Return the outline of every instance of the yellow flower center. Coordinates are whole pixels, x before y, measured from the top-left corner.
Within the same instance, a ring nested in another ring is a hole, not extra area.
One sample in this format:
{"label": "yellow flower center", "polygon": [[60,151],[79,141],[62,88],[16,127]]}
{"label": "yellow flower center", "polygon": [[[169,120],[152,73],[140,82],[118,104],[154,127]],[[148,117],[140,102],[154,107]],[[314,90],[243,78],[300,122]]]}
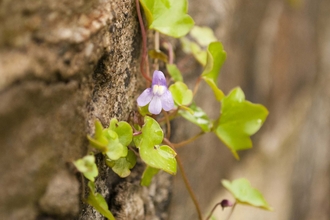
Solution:
{"label": "yellow flower center", "polygon": [[165,93],[166,89],[165,86],[159,85],[154,85],[153,88],[153,94],[156,95],[161,96]]}

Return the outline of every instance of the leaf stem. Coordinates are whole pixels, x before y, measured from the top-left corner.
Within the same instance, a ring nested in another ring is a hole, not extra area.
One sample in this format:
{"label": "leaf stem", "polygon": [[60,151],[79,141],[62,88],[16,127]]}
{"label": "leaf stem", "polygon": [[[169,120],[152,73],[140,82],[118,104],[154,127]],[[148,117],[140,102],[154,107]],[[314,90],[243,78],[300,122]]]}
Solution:
{"label": "leaf stem", "polygon": [[196,92],[197,93],[199,86],[200,83],[202,78],[200,77],[202,76],[199,76],[196,82],[193,92],[193,96],[195,96]]}
{"label": "leaf stem", "polygon": [[172,145],[176,148],[178,148],[188,144],[194,141],[198,138],[204,134],[205,134],[205,132],[201,132],[196,135],[184,141],[182,141],[178,143],[172,143]]}
{"label": "leaf stem", "polygon": [[166,42],[168,51],[169,63],[169,64],[173,64],[174,60],[173,46],[172,45],[170,42]]}
{"label": "leaf stem", "polygon": [[[198,216],[199,220],[203,220],[201,210],[198,202],[190,184],[186,175],[180,158],[178,154],[176,156],[177,161],[180,171],[182,177],[187,190],[195,206]],[[174,149],[175,149],[172,143],[166,138],[164,138],[164,142]]]}
{"label": "leaf stem", "polygon": [[[155,31],[154,40],[155,47],[155,51],[157,51],[157,53],[160,49],[160,35],[158,31]],[[155,69],[158,70],[159,68],[159,66],[158,59],[155,59]]]}
{"label": "leaf stem", "polygon": [[171,129],[169,117],[166,111],[163,111],[165,116],[167,128],[166,138],[169,139],[171,135]]}
{"label": "leaf stem", "polygon": [[134,132],[133,135],[134,136],[136,136],[142,134],[142,131],[136,131],[138,132]]}
{"label": "leaf stem", "polygon": [[195,206],[196,210],[197,211],[199,220],[203,220],[202,215],[200,207],[195,195],[191,187],[186,175],[182,164],[179,156],[178,155],[176,156],[180,171],[181,174],[184,181],[186,187]]}
{"label": "leaf stem", "polygon": [[221,202],[217,203],[216,203],[214,207],[212,209],[210,213],[207,217],[206,220],[209,220],[212,216],[213,213],[217,207],[218,206],[222,205],[221,204]]}
{"label": "leaf stem", "polygon": [[147,46],[146,31],[144,27],[144,25],[140,8],[139,0],[136,0],[136,5],[138,18],[140,26],[142,38],[142,56],[140,66],[140,70],[143,76],[149,83],[153,81],[152,80],[149,76],[149,74],[146,74],[144,70],[147,69],[147,72],[149,72],[148,62],[146,61],[147,59]]}
{"label": "leaf stem", "polygon": [[[177,116],[176,115],[179,110],[179,108],[177,108],[177,109],[168,114],[168,117],[171,121],[171,117],[173,116]],[[162,121],[166,121],[166,117],[164,117],[162,118],[156,121],[158,121],[158,123],[164,122]]]}
{"label": "leaf stem", "polygon": [[236,202],[235,202],[231,210],[231,211],[228,216],[226,220],[229,220],[232,215],[233,212],[237,204]]}

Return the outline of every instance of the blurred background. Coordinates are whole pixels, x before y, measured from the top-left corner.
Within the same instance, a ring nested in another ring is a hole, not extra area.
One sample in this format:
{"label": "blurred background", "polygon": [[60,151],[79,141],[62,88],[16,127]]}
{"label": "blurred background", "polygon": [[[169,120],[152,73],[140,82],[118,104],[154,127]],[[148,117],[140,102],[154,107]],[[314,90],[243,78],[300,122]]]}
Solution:
{"label": "blurred background", "polygon": [[[244,177],[250,180],[252,186],[260,190],[275,211],[269,212],[251,207],[238,205],[230,220],[246,219],[251,220],[330,220],[330,68],[330,0],[324,0],[198,0],[189,0],[189,13],[194,19],[197,25],[211,27],[227,52],[227,59],[219,77],[220,87],[226,94],[236,86],[240,86],[246,94],[246,99],[266,106],[270,113],[266,122],[259,132],[253,136],[254,147],[247,151],[240,152],[241,160],[237,162],[226,147],[213,135],[206,135],[195,142],[178,150],[189,179],[205,216],[209,213],[214,205],[224,199],[234,200],[232,196],[223,190],[221,179],[234,179]],[[169,220],[197,219],[196,210],[184,186],[181,176],[177,175],[174,180],[174,188]],[[203,83],[200,88],[197,102],[212,118],[220,111],[220,107],[212,98],[212,91]],[[191,87],[202,70],[192,57],[186,56],[179,65]],[[175,142],[191,137],[200,130],[183,121],[175,121],[184,127],[176,130]],[[230,208],[223,211],[219,207],[213,216],[220,220],[227,218]]]}

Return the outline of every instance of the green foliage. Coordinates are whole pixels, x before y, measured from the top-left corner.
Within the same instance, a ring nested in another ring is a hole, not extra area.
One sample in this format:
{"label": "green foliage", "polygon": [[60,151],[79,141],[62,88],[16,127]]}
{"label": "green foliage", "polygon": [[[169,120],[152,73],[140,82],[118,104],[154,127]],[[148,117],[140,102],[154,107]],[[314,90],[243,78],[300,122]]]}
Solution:
{"label": "green foliage", "polygon": [[189,36],[190,35],[195,41],[193,41],[185,37],[181,38],[181,42],[183,49],[186,53],[192,53],[195,58],[202,66],[206,66],[207,62],[207,54],[206,47],[208,47],[212,42],[216,42],[217,40],[212,30],[208,27],[204,27],[194,26],[190,32]]}
{"label": "green foliage", "polygon": [[187,0],[161,0],[157,1],[153,0],[139,0],[142,6],[148,22],[149,28],[156,30],[166,35],[171,36],[177,38],[181,37],[187,34],[192,27],[193,27],[194,23],[193,19],[187,14],[188,6]]}
{"label": "green foliage", "polygon": [[189,121],[195,124],[201,128],[204,132],[210,132],[212,127],[212,123],[206,113],[199,107],[195,104],[192,104],[190,107],[190,111],[182,110],[179,111],[179,114]]}
{"label": "green foliage", "polygon": [[266,201],[263,196],[257,189],[253,188],[248,180],[244,178],[240,178],[235,180],[231,182],[227,180],[222,180],[222,184],[235,198],[237,203],[242,204],[244,204],[256,207],[265,209],[271,211],[272,209]]}
{"label": "green foliage", "polygon": [[159,171],[160,170],[149,166],[147,166],[142,176],[141,183],[142,186],[149,186],[151,183],[152,179]]}
{"label": "green foliage", "polygon": [[202,74],[202,77],[206,83],[210,86],[213,91],[215,96],[218,101],[222,101],[221,100],[224,96],[223,92],[218,88],[217,83],[217,79],[219,75],[220,70],[226,58],[226,53],[223,48],[222,44],[219,42],[213,42],[208,46],[207,53],[207,63],[205,68]]}
{"label": "green foliage", "polygon": [[111,220],[115,220],[115,219],[111,212],[109,211],[107,203],[101,194],[95,192],[95,185],[93,182],[89,182],[88,185],[90,192],[88,197],[86,201],[88,201],[86,202],[95,208],[95,209],[108,219]]}
{"label": "green foliage", "polygon": [[166,66],[167,70],[171,77],[174,81],[181,81],[182,83],[183,79],[182,75],[180,71],[175,64],[167,64]]}
{"label": "green foliage", "polygon": [[188,105],[192,102],[193,96],[193,92],[189,89],[188,89],[187,85],[182,82],[179,81],[174,84],[170,86],[169,90],[171,91],[173,98],[176,104],[180,106],[183,105]]}
{"label": "green foliage", "polygon": [[232,152],[236,159],[240,159],[236,151],[241,150],[247,149],[252,147],[252,142],[250,136],[257,132],[260,128],[264,122],[268,114],[267,109],[263,106],[259,104],[254,104],[245,100],[245,96],[243,92],[240,88],[236,88],[229,93],[222,101],[222,113],[219,121],[215,129],[216,134],[227,146]]}
{"label": "green foliage", "polygon": [[149,105],[146,105],[142,107],[138,106],[138,110],[141,116],[142,115],[143,116],[150,115],[150,113],[148,109]]}
{"label": "green foliage", "polygon": [[89,180],[93,182],[95,181],[95,177],[98,175],[98,171],[97,167],[95,163],[95,159],[94,155],[87,155],[81,159],[77,159],[79,160],[73,162],[73,163],[78,170],[80,172]]}
{"label": "green foliage", "polygon": [[139,149],[140,155],[142,160],[148,165],[155,168],[163,170],[173,175],[177,172],[177,163],[175,158],[176,154],[173,149],[166,145],[160,145],[163,140],[163,132],[157,121],[152,118],[148,116],[145,116],[145,123],[142,128],[141,140],[135,141],[136,145]]}
{"label": "green foliage", "polygon": [[136,157],[133,151],[129,150],[127,156],[125,157],[120,158],[117,160],[115,160],[107,159],[106,162],[107,165],[112,168],[113,171],[121,177],[124,178],[130,175],[131,171],[129,170],[131,169],[135,166],[136,162]]}
{"label": "green foliage", "polygon": [[208,27],[205,27],[195,26],[191,29],[190,33],[190,37],[191,35],[197,42],[200,46],[205,47],[206,47],[213,42],[216,42],[217,40],[217,39],[214,34],[213,30]]}
{"label": "green foliage", "polygon": [[206,66],[207,62],[207,51],[203,50],[197,43],[191,42],[190,45],[191,52],[197,61],[204,67]]}
{"label": "green foliage", "polygon": [[[107,165],[122,178],[127,177],[136,163],[135,151],[128,150],[129,145],[137,147],[141,159],[147,165],[141,180],[141,186],[149,186],[154,176],[161,170],[173,175],[177,172],[176,151],[169,146],[180,147],[194,140],[204,133],[213,131],[218,137],[232,152],[235,158],[239,159],[237,151],[247,149],[252,147],[250,136],[258,131],[266,119],[268,112],[264,106],[246,101],[243,91],[239,88],[235,88],[226,97],[217,84],[218,78],[223,64],[226,59],[226,53],[221,43],[216,38],[211,28],[194,26],[194,21],[187,13],[187,0],[139,0],[145,13],[149,28],[170,36],[177,38],[184,36],[190,31],[190,37],[181,39],[183,50],[188,53],[192,53],[199,63],[205,68],[197,82],[198,84],[202,78],[212,90],[217,101],[221,102],[221,111],[217,121],[212,121],[202,109],[196,105],[193,99],[198,87],[196,83],[194,94],[183,81],[182,75],[176,64],[169,64],[167,55],[157,48],[149,50],[149,57],[164,63],[173,83],[169,88],[172,96],[168,94],[167,87],[164,77],[160,80],[162,85],[159,92],[157,86],[148,90],[141,97],[148,101],[152,98],[153,104],[157,107],[170,105],[166,109],[170,111],[168,115],[149,117],[150,113],[147,105],[138,108],[139,114],[145,118],[143,126],[140,119],[134,115],[134,119],[129,123],[112,118],[108,128],[104,128],[99,120],[95,122],[95,132],[94,137],[87,136],[91,145],[105,155]],[[114,219],[104,198],[95,191],[95,178],[98,174],[94,156],[90,155],[74,162],[75,167],[89,180],[90,193],[86,201],[108,219]],[[245,179],[239,179],[232,182],[223,179],[222,184],[233,194],[237,203],[249,205],[269,210],[273,209],[267,203],[259,191],[251,187],[250,183]],[[164,139],[164,133],[157,120],[162,123],[177,117],[178,115],[200,127],[202,131],[198,135],[176,144],[171,144],[169,140]],[[173,110],[173,100],[179,108]],[[173,50],[170,44],[165,42],[169,45],[167,49]],[[144,68],[148,70],[148,64],[146,63]],[[161,96],[165,90],[167,96]],[[143,74],[149,82],[149,77]],[[132,126],[135,129],[134,138]],[[146,44],[143,51],[147,51]],[[174,57],[170,51],[172,61]],[[163,145],[163,141],[169,145]]]}
{"label": "green foliage", "polygon": [[123,121],[119,122],[114,117],[110,122],[109,128],[104,128],[98,120],[95,123],[95,133],[94,138],[88,137],[90,144],[97,149],[108,156],[112,160],[116,160],[122,157],[126,157],[128,151],[127,146],[131,143],[133,135],[133,131],[131,127],[128,123]]}

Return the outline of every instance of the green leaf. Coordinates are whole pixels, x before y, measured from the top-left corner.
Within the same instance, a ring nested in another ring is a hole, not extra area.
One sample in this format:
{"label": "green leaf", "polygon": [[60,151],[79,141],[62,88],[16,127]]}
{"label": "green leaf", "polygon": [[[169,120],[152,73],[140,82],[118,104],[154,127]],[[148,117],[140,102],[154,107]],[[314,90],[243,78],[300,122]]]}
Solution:
{"label": "green leaf", "polygon": [[108,143],[106,138],[102,135],[104,129],[100,121],[98,120],[96,120],[95,123],[95,133],[94,137],[96,141],[97,140],[100,143],[104,145],[108,145],[106,144]]}
{"label": "green leaf", "polygon": [[105,152],[108,157],[112,160],[116,160],[120,158],[121,157],[126,157],[126,156],[128,152],[127,146],[126,146],[121,143],[118,135],[115,131],[108,129],[107,131],[109,135],[108,138],[109,141],[108,142],[107,151]]}
{"label": "green leaf", "polygon": [[204,50],[197,44],[193,42],[191,42],[190,47],[191,47],[191,51],[196,60],[204,67],[206,66],[207,62],[207,52]]}
{"label": "green leaf", "polygon": [[133,130],[132,128],[127,122],[123,121],[117,122],[119,121],[115,118],[111,119],[109,128],[113,131],[117,133],[119,140],[119,141],[122,145],[127,146],[132,142],[133,134]]}
{"label": "green leaf", "polygon": [[84,157],[83,158],[73,162],[73,163],[78,170],[80,172],[89,180],[93,182],[95,181],[95,177],[98,176],[98,171],[97,167],[95,163],[95,159],[94,155],[88,155]]}
{"label": "green leaf", "polygon": [[147,166],[143,173],[141,181],[141,185],[144,186],[149,186],[151,183],[152,179],[159,171],[160,170],[149,166]]}
{"label": "green leaf", "polygon": [[201,128],[204,132],[210,132],[212,127],[212,123],[209,118],[206,114],[201,108],[197,106],[193,103],[190,107],[190,109],[193,113],[193,114],[189,111],[179,110],[179,114],[185,118],[187,120],[195,124]]}
{"label": "green leaf", "polygon": [[98,121],[95,122],[95,133],[94,138],[87,136],[89,141],[92,146],[106,154],[112,160],[116,160],[122,157],[126,157],[128,151],[127,147],[132,141],[133,135],[133,131],[130,125],[126,122],[122,121],[118,122],[117,118],[113,118],[110,122],[109,128],[104,129],[101,123]]}
{"label": "green leaf", "polygon": [[96,210],[108,219],[111,220],[115,220],[115,219],[111,212],[109,211],[108,206],[106,201],[101,194],[95,192],[95,185],[93,182],[89,182],[88,185],[90,192],[88,197],[86,201],[87,201],[87,203],[94,207]]}
{"label": "green leaf", "polygon": [[218,101],[222,101],[221,100],[224,96],[223,92],[217,87],[217,79],[219,75],[220,71],[221,68],[226,58],[226,53],[223,48],[222,44],[219,42],[213,42],[208,46],[207,53],[207,63],[205,68],[202,74],[202,77],[206,83],[210,86],[213,91],[215,96]]}
{"label": "green leaf", "polygon": [[166,35],[174,37],[179,38],[187,34],[194,25],[194,21],[187,13],[188,9],[188,5],[187,0],[161,0],[157,1],[153,0],[139,0],[142,6],[148,22],[149,28],[156,30]]}
{"label": "green leaf", "polygon": [[87,139],[88,139],[91,146],[101,151],[102,152],[106,152],[107,150],[107,146],[91,137],[88,135],[87,134]]}
{"label": "green leaf", "polygon": [[185,53],[190,54],[191,52],[191,43],[193,42],[186,37],[182,37],[181,39],[180,37],[180,41],[182,49]]}
{"label": "green leaf", "polygon": [[270,211],[274,209],[271,208],[266,201],[263,196],[257,189],[253,188],[248,180],[244,178],[240,178],[235,180],[231,182],[227,180],[222,180],[222,184],[235,198],[237,202],[237,203],[244,204],[256,207],[265,209]]}
{"label": "green leaf", "polygon": [[222,99],[222,111],[220,119],[216,127],[215,132],[222,142],[223,141],[232,152],[236,159],[240,159],[236,151],[241,150],[247,149],[252,147],[252,142],[250,136],[256,133],[260,128],[264,122],[268,114],[267,109],[263,106],[259,104],[254,104],[245,100],[245,96],[243,92],[240,88],[236,88],[231,91],[229,95]]}
{"label": "green leaf", "polygon": [[148,56],[149,54],[150,58],[157,59],[163,61],[164,63],[168,63],[168,56],[166,54],[159,50],[155,50],[153,49],[148,51]]}
{"label": "green leaf", "polygon": [[88,139],[90,144],[95,148],[103,152],[105,152],[107,148],[106,145],[108,144],[108,140],[106,138],[103,134],[103,131],[104,129],[100,121],[98,120],[96,120],[95,123],[95,131],[94,138],[93,138],[88,135],[87,136]]}
{"label": "green leaf", "polygon": [[131,169],[135,166],[136,162],[136,157],[133,151],[129,150],[127,156],[122,158],[120,158],[117,160],[113,160],[107,159],[106,162],[107,165],[112,168],[113,171],[121,177],[124,178],[130,175],[131,171],[129,170]]}
{"label": "green leaf", "polygon": [[174,100],[176,104],[180,105],[189,105],[191,102],[193,98],[193,92],[189,89],[185,83],[179,81],[174,84],[171,85],[169,89],[171,92]]}
{"label": "green leaf", "polygon": [[181,81],[182,83],[183,79],[182,75],[180,71],[175,64],[167,64],[166,67],[168,72],[174,81]]}
{"label": "green leaf", "polygon": [[177,163],[175,158],[176,154],[173,149],[166,145],[159,146],[163,140],[163,132],[157,121],[147,115],[145,118],[145,123],[142,128],[141,139],[137,146],[138,146],[141,158],[146,164],[152,167],[156,168],[161,169],[171,174],[175,174],[177,170]]}
{"label": "green leaf", "polygon": [[151,115],[151,114],[148,109],[149,105],[149,104],[142,107],[138,106],[138,110],[139,112],[142,116]]}
{"label": "green leaf", "polygon": [[217,38],[216,38],[212,29],[208,27],[204,26],[203,27],[197,26],[196,25],[191,29],[190,33],[190,37],[191,35],[198,43],[200,45],[204,47],[206,47],[211,43],[217,41]]}

